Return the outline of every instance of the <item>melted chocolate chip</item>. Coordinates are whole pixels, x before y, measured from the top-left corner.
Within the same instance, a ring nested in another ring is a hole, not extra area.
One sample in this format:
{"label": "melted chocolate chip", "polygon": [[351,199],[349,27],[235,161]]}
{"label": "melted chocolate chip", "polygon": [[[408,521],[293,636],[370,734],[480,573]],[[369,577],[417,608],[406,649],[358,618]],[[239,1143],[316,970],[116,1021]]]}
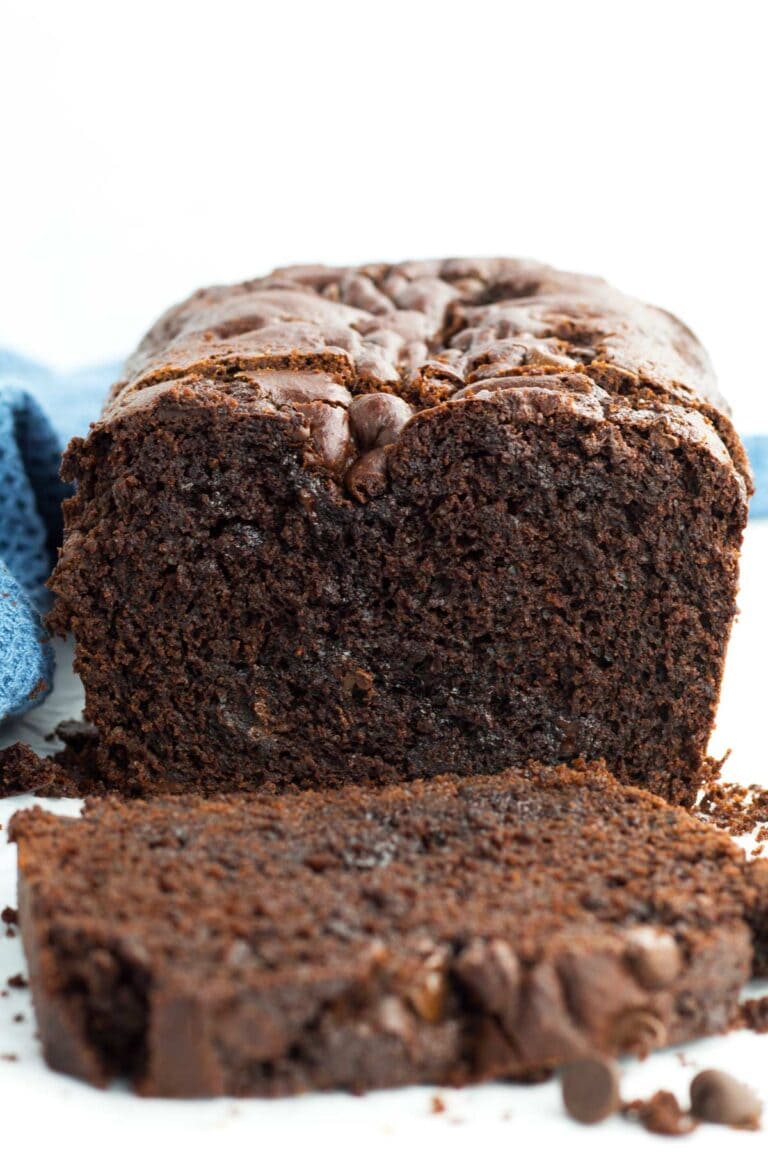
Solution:
{"label": "melted chocolate chip", "polygon": [[385,449],[381,448],[376,448],[360,456],[350,467],[345,474],[345,486],[348,491],[358,502],[363,503],[382,494],[387,488],[387,461]]}
{"label": "melted chocolate chip", "polygon": [[357,396],[349,406],[349,416],[352,433],[361,450],[383,447],[396,441],[402,429],[412,416],[412,410],[409,404],[396,395],[381,392]]}
{"label": "melted chocolate chip", "polygon": [[632,1052],[643,1057],[653,1050],[664,1046],[667,1041],[667,1028],[663,1020],[652,1010],[645,1008],[629,1008],[616,1016],[612,1022],[611,1031],[611,1039],[620,1051]]}

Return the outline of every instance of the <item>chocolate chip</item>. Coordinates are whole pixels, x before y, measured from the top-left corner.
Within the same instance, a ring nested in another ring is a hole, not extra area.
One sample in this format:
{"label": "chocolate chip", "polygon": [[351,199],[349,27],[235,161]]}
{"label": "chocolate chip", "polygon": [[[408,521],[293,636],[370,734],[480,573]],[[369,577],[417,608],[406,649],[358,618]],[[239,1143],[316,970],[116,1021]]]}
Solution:
{"label": "chocolate chip", "polygon": [[383,448],[375,448],[361,456],[350,466],[345,475],[345,485],[350,494],[361,503],[365,504],[368,500],[383,494],[387,486],[387,464],[386,453]]}
{"label": "chocolate chip", "polygon": [[647,925],[640,925],[630,930],[627,935],[628,945],[627,961],[635,977],[643,987],[649,990],[656,990],[669,986],[679,974],[682,966],[680,950],[674,938],[671,934]]}
{"label": "chocolate chip", "polygon": [[586,945],[575,943],[566,950],[562,950],[557,958],[557,968],[571,1015],[594,1037],[601,1036],[619,1015],[644,1007],[646,997],[626,967],[624,942],[613,936],[600,939],[593,934],[592,938]]}
{"label": "chocolate chip", "polygon": [[618,1070],[612,1062],[595,1057],[577,1060],[565,1066],[561,1073],[561,1086],[563,1102],[566,1110],[572,1118],[584,1124],[599,1123],[618,1110],[620,1103]]}
{"label": "chocolate chip", "polygon": [[523,1058],[531,1065],[558,1065],[581,1059],[585,1053],[585,1037],[583,1031],[571,1017],[560,980],[553,964],[544,961],[537,964],[528,974],[523,986],[519,1002],[519,1017],[514,1033]]}
{"label": "chocolate chip", "polygon": [[301,411],[308,423],[310,435],[306,450],[307,458],[316,461],[329,470],[337,473],[343,470],[350,453],[348,415],[344,408],[327,404],[321,401],[313,401],[308,403],[296,404],[296,410]]}
{"label": "chocolate chip", "polygon": [[378,1022],[383,1032],[397,1037],[409,1043],[413,1036],[413,1019],[402,1000],[395,996],[386,996],[380,1003],[378,1007]]}
{"label": "chocolate chip", "polygon": [[572,358],[549,346],[543,341],[537,344],[530,341],[527,347],[525,357],[526,366],[561,368],[571,368],[577,366]]}
{"label": "chocolate chip", "polygon": [[363,451],[375,448],[380,448],[393,443],[398,439],[401,430],[412,416],[412,410],[409,404],[400,397],[387,393],[372,393],[355,397],[349,407],[349,417],[352,433],[359,447]]}
{"label": "chocolate chip", "polygon": [[444,949],[438,948],[428,955],[405,966],[401,974],[405,998],[415,1013],[424,1021],[432,1024],[437,1023],[443,1018],[448,989],[446,970],[447,959]]}
{"label": "chocolate chip", "polygon": [[667,1028],[663,1020],[654,1012],[647,1008],[630,1008],[616,1015],[611,1024],[611,1039],[619,1050],[631,1052],[644,1056],[653,1050],[664,1046],[667,1041]]}
{"label": "chocolate chip", "polygon": [[762,1111],[762,1103],[752,1089],[725,1072],[710,1069],[699,1072],[690,1085],[691,1113],[698,1118],[707,1122],[754,1130],[758,1128]]}
{"label": "chocolate chip", "polygon": [[342,686],[345,691],[355,696],[368,697],[372,696],[374,692],[374,677],[368,670],[360,668],[354,668],[345,672],[342,678]]}
{"label": "chocolate chip", "polygon": [[471,1032],[471,1062],[474,1074],[479,1080],[498,1079],[507,1076],[519,1063],[519,1052],[514,1042],[493,1016],[482,1014]]}
{"label": "chocolate chip", "polygon": [[477,939],[468,943],[458,955],[455,964],[456,974],[478,1002],[488,1011],[499,1018],[507,1027],[513,1027],[517,1014],[520,989],[520,966],[516,954],[505,941],[498,939],[485,940]]}

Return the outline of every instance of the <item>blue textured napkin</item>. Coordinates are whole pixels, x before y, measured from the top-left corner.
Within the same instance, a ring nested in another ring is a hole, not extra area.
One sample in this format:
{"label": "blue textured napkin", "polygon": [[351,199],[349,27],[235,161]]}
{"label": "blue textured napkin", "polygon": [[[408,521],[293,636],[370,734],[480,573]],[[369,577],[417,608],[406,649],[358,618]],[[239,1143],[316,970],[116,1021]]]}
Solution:
{"label": "blue textured napkin", "polygon": [[[117,377],[116,365],[61,376],[12,353],[0,350],[0,722],[41,702],[49,692],[53,677],[53,652],[39,620],[49,603],[45,585],[61,535],[61,502],[68,490],[59,478],[61,447],[72,435],[83,433],[98,411],[109,383]],[[37,399],[41,399],[56,421],[55,430]]]}
{"label": "blue textured napkin", "polygon": [[768,435],[754,435],[742,437],[753,471],[756,489],[750,504],[750,519],[768,517]]}
{"label": "blue textured napkin", "polygon": [[[68,489],[58,478],[61,445],[75,435],[84,434],[90,421],[97,416],[108,386],[118,375],[119,365],[109,364],[67,375],[56,374],[41,366],[0,348],[0,722],[42,701],[50,690],[53,674],[53,652],[39,621],[47,605],[46,582],[61,533],[60,504]],[[751,518],[768,516],[768,436],[750,436],[744,439],[755,475],[757,491],[751,505]],[[42,402],[54,423],[49,422],[38,400]]]}

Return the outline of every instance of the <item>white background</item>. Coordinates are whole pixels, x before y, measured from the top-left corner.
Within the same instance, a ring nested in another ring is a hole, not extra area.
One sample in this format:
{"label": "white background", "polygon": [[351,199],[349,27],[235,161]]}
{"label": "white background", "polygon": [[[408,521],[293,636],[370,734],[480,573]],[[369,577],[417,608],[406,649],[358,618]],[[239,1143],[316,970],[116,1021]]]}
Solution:
{"label": "white background", "polygon": [[765,5],[758,0],[579,0],[442,0],[305,0],[101,3],[0,1],[0,342],[66,367],[127,353],[160,310],[202,283],[249,277],[291,261],[349,262],[453,254],[520,254],[607,276],[626,290],[679,312],[699,332],[714,359],[742,430],[768,429],[765,357],[767,234]]}
{"label": "white background", "polygon": [[[523,254],[607,276],[626,290],[672,309],[694,326],[710,350],[742,431],[768,431],[768,391],[765,380],[767,234],[765,8],[758,0],[633,2],[387,1],[148,3],[0,2],[0,343],[65,368],[126,354],[160,310],[202,283],[248,277],[292,261],[350,262],[454,254]],[[137,1102],[124,1093],[99,1094],[43,1070],[24,992],[0,1000],[0,1050],[18,1052],[19,1062],[0,1065],[3,1132],[111,1147],[165,1146],[177,1135],[215,1145],[269,1148],[300,1141],[404,1145],[421,1142],[525,1148],[551,1141],[607,1147],[645,1145],[651,1138],[616,1119],[596,1133],[563,1124],[555,1085],[526,1090],[502,1086],[449,1095],[447,1116],[429,1116],[429,1089],[365,1098],[311,1097],[300,1102],[184,1105]],[[744,570],[743,615],[734,638],[715,748],[734,747],[729,773],[746,781],[767,778],[763,734],[768,524],[749,530]],[[690,1060],[727,1067],[753,1082],[768,1097],[768,1038],[742,1033],[691,1048]],[[691,1075],[671,1054],[626,1069],[628,1094],[668,1085],[682,1092]],[[696,1148],[760,1147],[765,1138],[708,1129],[691,1138]],[[0,850],[0,903],[13,901],[13,852]],[[21,966],[18,940],[1,940],[0,979]]]}

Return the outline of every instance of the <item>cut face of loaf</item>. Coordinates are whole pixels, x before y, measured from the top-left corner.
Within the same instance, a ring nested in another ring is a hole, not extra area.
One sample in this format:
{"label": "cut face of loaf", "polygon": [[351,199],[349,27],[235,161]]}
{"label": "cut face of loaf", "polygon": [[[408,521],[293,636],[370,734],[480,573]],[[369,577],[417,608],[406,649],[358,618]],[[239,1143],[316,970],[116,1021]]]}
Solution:
{"label": "cut face of loaf", "polygon": [[695,794],[713,721],[734,607],[748,484],[743,455],[695,338],[672,318],[621,297],[601,283],[509,260],[345,271],[289,270],[263,282],[200,294],[162,319],[138,351],[97,426],[69,449],[66,468],[79,487],[67,510],[67,537],[53,583],[59,599],[52,623],[74,630],[89,719],[99,726],[103,770],[114,785],[128,791],[249,788],[266,783],[309,785],[492,771],[534,759],[604,758],[618,777],[687,804]]}
{"label": "cut face of loaf", "polygon": [[274,1095],[324,1088],[366,1089],[405,1084],[538,1076],[585,1053],[640,1053],[727,1029],[737,1013],[739,992],[752,971],[766,971],[764,862],[749,865],[729,837],[645,792],[621,787],[593,765],[590,771],[532,767],[469,780],[455,777],[406,784],[209,800],[192,797],[91,803],[80,821],[37,810],[16,813],[10,832],[19,845],[19,917],[45,1057],[54,1068],[102,1084],[120,1075],[151,1096]]}

